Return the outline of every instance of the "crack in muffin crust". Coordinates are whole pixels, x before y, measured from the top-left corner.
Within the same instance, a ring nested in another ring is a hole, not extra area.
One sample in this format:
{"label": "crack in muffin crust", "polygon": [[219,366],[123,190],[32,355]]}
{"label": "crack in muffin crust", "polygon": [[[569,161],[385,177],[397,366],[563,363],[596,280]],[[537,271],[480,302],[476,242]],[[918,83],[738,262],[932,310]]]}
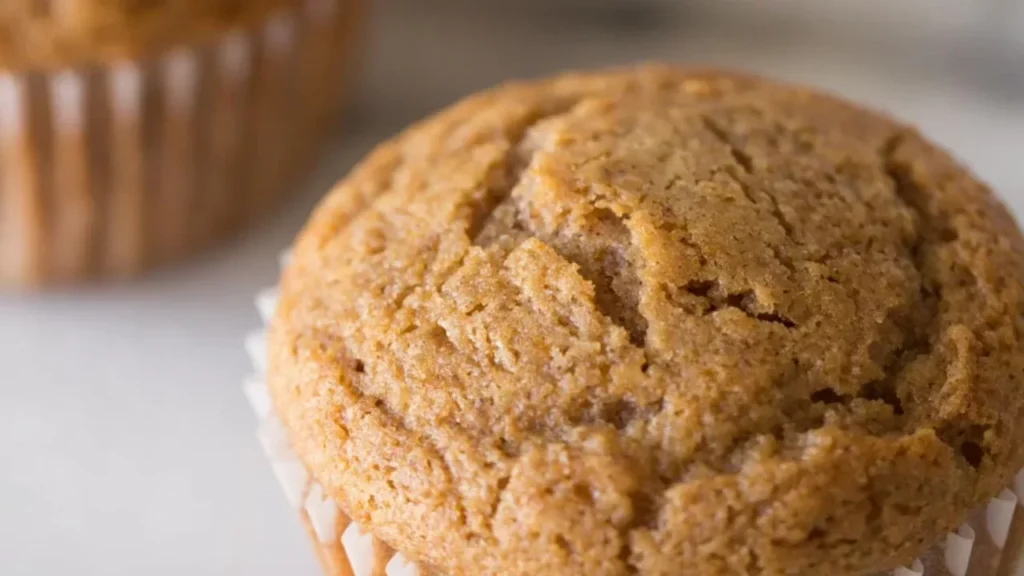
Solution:
{"label": "crack in muffin crust", "polygon": [[866,574],[897,566],[960,521],[974,505],[995,494],[1022,462],[1021,238],[1011,217],[982,184],[911,129],[826,95],[753,77],[655,66],[512,84],[470,98],[381,146],[324,200],[296,245],[271,333],[269,386],[298,455],[350,516],[402,553],[448,574]]}

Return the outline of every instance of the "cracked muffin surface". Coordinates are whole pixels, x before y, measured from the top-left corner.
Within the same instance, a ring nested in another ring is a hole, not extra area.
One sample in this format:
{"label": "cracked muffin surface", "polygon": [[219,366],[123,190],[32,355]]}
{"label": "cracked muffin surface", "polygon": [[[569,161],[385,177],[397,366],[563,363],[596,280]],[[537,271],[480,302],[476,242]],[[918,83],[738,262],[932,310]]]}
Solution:
{"label": "cracked muffin surface", "polygon": [[506,85],[467,99],[380,146],[322,202],[296,244],[270,333],[268,382],[279,415],[301,460],[349,516],[406,556],[445,575],[872,574],[901,565],[963,520],[969,510],[996,494],[1023,462],[1022,239],[1012,218],[986,187],[910,127],[816,91],[733,73],[648,66]]}

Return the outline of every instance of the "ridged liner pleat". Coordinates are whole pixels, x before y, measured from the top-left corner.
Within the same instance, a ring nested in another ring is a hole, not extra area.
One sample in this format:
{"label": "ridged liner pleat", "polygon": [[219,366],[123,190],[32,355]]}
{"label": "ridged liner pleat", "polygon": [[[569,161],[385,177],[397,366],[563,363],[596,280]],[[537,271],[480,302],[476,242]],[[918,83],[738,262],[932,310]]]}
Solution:
{"label": "ridged liner pleat", "polygon": [[311,163],[339,108],[349,53],[356,36],[361,7],[358,0],[306,0],[297,9],[273,14],[260,29],[232,31],[209,44],[181,47],[149,59],[46,72],[0,73],[0,287],[21,287],[134,275],[149,267],[183,257],[269,213],[294,179]]}

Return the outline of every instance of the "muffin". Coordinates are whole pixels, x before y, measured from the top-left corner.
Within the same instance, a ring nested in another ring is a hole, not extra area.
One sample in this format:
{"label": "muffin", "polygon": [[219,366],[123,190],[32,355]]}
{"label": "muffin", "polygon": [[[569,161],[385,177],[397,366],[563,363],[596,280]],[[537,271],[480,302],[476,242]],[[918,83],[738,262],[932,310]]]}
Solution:
{"label": "muffin", "polygon": [[380,146],[325,198],[294,245],[278,291],[260,298],[270,322],[267,340],[250,343],[266,374],[249,385],[265,424],[262,434],[278,474],[315,536],[328,573],[478,575],[744,575],[1008,574],[1018,560],[1021,536],[1017,509],[1024,430],[1024,242],[1012,217],[987,187],[914,129],[829,95],[742,74],[654,65],[511,84],[469,98]]}
{"label": "muffin", "polygon": [[180,258],[264,215],[299,171],[310,163],[339,105],[346,53],[355,34],[361,0],[153,0],[139,3],[110,0],[9,0],[0,9],[0,247],[0,287],[9,289],[133,275],[155,264]]}

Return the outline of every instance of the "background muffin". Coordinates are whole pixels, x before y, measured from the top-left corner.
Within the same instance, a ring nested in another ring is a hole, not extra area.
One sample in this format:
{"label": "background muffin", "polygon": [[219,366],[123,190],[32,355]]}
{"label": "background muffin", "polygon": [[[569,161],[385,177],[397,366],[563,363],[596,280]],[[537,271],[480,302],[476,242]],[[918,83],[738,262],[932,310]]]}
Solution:
{"label": "background muffin", "polygon": [[1021,464],[1021,238],[1013,221],[986,188],[911,129],[819,93],[742,76],[654,67],[507,86],[469,99],[379,148],[324,201],[295,247],[270,335],[268,381],[276,412],[301,463],[349,518],[408,557],[447,574],[871,573],[905,564],[1004,487]]}
{"label": "background muffin", "polygon": [[360,0],[229,0],[126,2],[103,0],[39,1],[17,0],[0,7],[0,134],[4,142],[0,154],[0,286],[13,287],[134,274],[151,265],[181,257],[233,231],[267,211],[297,171],[310,161],[338,107],[344,59],[354,35]]}

